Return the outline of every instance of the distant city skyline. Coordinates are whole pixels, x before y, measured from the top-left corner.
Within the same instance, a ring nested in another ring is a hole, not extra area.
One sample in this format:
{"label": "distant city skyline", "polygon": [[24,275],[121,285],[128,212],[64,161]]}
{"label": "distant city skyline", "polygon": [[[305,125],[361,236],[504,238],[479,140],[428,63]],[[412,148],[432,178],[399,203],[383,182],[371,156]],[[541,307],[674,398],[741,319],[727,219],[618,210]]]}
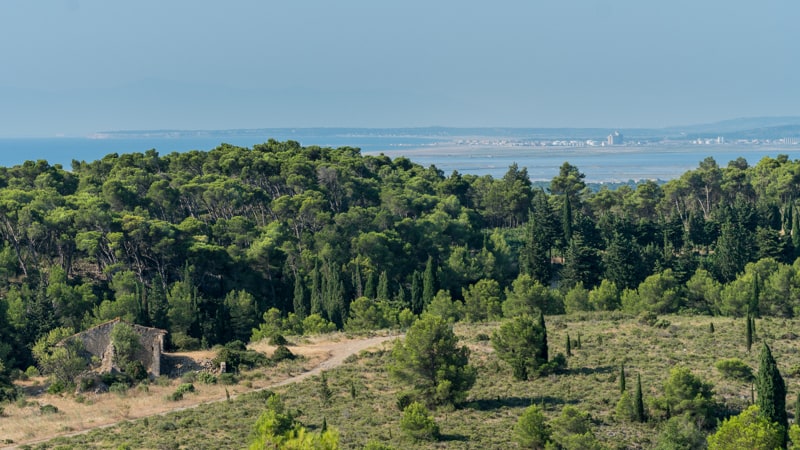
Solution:
{"label": "distant city skyline", "polygon": [[758,116],[800,116],[800,87],[794,78],[800,69],[795,47],[800,38],[800,3],[789,0],[640,2],[633,0],[576,0],[569,2],[502,1],[374,2],[365,0],[274,2],[243,0],[226,3],[182,0],[123,3],[94,0],[55,0],[47,2],[0,2],[0,137],[86,136],[99,131],[159,129],[230,129],[292,127],[586,127],[610,129],[659,128]]}

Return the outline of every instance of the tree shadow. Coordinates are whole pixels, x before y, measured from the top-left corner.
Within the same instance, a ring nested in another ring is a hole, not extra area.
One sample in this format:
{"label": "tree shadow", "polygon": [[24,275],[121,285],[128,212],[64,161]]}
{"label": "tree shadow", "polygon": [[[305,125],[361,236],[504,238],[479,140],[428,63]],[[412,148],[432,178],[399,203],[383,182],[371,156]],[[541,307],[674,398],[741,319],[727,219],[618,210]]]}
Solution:
{"label": "tree shadow", "polygon": [[613,372],[618,369],[611,366],[600,366],[596,367],[589,367],[569,368],[563,371],[565,374],[572,375],[581,375],[604,374],[608,374]]}
{"label": "tree shadow", "polygon": [[467,442],[469,439],[469,437],[459,434],[443,434],[443,433],[439,435],[439,442]]}
{"label": "tree shadow", "polygon": [[576,400],[565,401],[564,399],[550,396],[537,396],[533,397],[510,397],[491,399],[478,399],[467,402],[463,407],[480,411],[493,410],[503,408],[522,408],[527,407],[533,404],[557,405],[572,404],[578,404]]}

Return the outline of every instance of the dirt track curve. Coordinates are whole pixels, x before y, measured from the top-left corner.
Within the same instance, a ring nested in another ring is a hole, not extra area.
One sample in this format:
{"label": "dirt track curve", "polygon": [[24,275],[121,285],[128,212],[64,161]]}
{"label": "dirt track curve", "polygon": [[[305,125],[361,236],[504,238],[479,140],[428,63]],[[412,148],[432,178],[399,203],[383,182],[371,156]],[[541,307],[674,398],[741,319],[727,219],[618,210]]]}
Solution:
{"label": "dirt track curve", "polygon": [[[305,351],[312,350],[316,353],[327,353],[327,357],[309,370],[265,386],[231,396],[231,400],[249,393],[278,387],[302,381],[319,373],[342,365],[347,358],[364,350],[375,347],[387,341],[402,337],[402,335],[390,335],[373,337],[362,339],[349,339],[336,342],[328,342],[298,346],[288,346],[293,352],[301,350]],[[116,421],[82,429],[78,431],[53,435],[46,438],[14,443],[10,446],[0,447],[0,449],[15,449],[25,445],[31,446],[51,440],[58,437],[68,437],[82,435],[97,429],[109,428],[131,419]],[[172,413],[196,408],[205,405],[228,400],[225,396],[213,400],[205,401],[190,405],[169,409],[150,416],[166,415]],[[132,420],[140,420],[148,416],[141,416]]]}

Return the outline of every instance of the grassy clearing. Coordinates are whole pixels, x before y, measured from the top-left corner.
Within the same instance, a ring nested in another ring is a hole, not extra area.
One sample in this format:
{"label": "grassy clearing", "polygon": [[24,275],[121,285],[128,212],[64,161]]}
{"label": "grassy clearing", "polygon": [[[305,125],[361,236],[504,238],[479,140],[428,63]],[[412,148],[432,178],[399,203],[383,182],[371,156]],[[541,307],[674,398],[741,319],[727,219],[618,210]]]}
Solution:
{"label": "grassy clearing", "polygon": [[[763,338],[769,343],[787,382],[789,406],[800,390],[800,337],[800,320],[766,319],[757,320],[757,343],[748,355],[745,348],[745,319],[665,316],[660,328],[642,324],[635,318],[590,315],[585,317],[552,317],[547,320],[551,355],[563,351],[567,332],[575,340],[580,333],[582,349],[574,349],[567,373],[525,382],[513,381],[509,367],[496,358],[486,338],[499,324],[457,325],[456,332],[472,350],[471,361],[479,370],[477,383],[470,392],[468,403],[458,410],[438,410],[433,413],[444,437],[438,443],[410,443],[399,430],[400,412],[396,406],[397,395],[407,388],[390,379],[386,366],[390,361],[390,345],[349,358],[344,366],[325,372],[330,396],[325,402],[320,376],[275,389],[284,399],[287,405],[309,429],[318,429],[324,421],[340,430],[343,448],[359,448],[371,440],[381,441],[397,448],[514,448],[510,431],[525,407],[533,403],[541,405],[547,417],[554,418],[564,405],[571,404],[591,413],[596,436],[610,448],[649,448],[659,430],[659,423],[635,424],[617,422],[613,414],[618,397],[619,364],[625,364],[629,387],[637,373],[641,375],[646,402],[659,394],[671,368],[683,365],[714,386],[715,399],[722,404],[721,410],[738,411],[750,403],[749,383],[724,378],[714,366],[718,360],[736,357],[756,369],[758,346]],[[69,438],[60,438],[31,448],[114,448],[125,443],[132,448],[197,448],[240,449],[247,443],[253,424],[265,405],[264,394],[252,393],[229,402],[206,405],[195,409],[127,422],[119,426]],[[70,407],[59,407],[61,414],[70,415]],[[714,333],[709,330],[709,322],[714,324]]]}

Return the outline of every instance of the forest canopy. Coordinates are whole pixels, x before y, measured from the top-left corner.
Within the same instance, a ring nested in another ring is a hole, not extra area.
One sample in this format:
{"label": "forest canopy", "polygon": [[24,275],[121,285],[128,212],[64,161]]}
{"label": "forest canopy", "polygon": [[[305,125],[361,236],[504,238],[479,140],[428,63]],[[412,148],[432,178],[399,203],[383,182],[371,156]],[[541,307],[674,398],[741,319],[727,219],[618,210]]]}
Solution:
{"label": "forest canopy", "polygon": [[249,338],[253,327],[260,333],[314,332],[350,326],[407,326],[433,302],[457,320],[467,304],[467,320],[490,320],[505,315],[620,309],[630,312],[795,316],[800,306],[800,233],[800,163],[782,155],[749,166],[742,157],[723,166],[707,157],[696,168],[664,184],[648,181],[615,189],[589,190],[579,169],[565,162],[546,190],[533,186],[525,169],[513,164],[502,178],[443,173],[434,166],[422,167],[408,159],[361,154],[359,148],[323,148],[271,140],[248,149],[224,144],[212,150],[159,155],[156,151],[107,156],[94,162],[73,161],[72,171],[39,160],[0,170],[0,356],[5,368],[24,368],[33,363],[31,351],[36,341],[58,327],[80,330],[117,317],[129,322],[166,329],[172,348],[197,348]]}

